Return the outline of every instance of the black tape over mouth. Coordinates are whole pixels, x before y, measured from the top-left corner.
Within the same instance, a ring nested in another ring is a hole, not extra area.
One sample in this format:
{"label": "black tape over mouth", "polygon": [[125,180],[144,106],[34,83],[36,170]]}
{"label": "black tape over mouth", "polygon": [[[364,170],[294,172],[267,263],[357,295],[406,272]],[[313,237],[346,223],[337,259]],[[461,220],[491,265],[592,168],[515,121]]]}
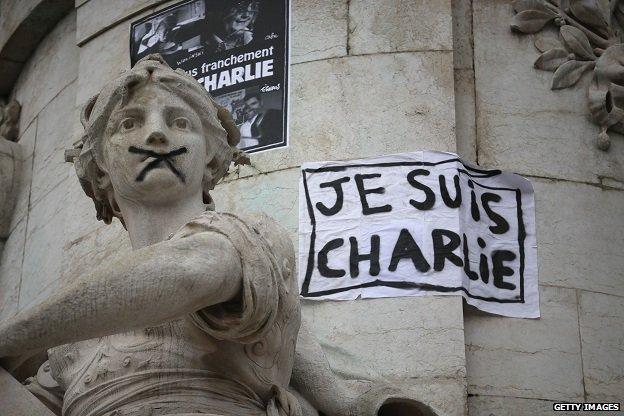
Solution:
{"label": "black tape over mouth", "polygon": [[146,155],[148,158],[152,158],[155,160],[150,161],[141,171],[137,176],[135,180],[138,182],[142,182],[149,171],[157,167],[162,163],[165,163],[174,174],[180,179],[182,183],[185,183],[185,178],[182,172],[177,169],[170,159],[176,156],[186,153],[188,151],[186,147],[182,147],[166,153],[159,153],[146,149],[138,148],[134,146],[130,146],[128,150],[130,153]]}

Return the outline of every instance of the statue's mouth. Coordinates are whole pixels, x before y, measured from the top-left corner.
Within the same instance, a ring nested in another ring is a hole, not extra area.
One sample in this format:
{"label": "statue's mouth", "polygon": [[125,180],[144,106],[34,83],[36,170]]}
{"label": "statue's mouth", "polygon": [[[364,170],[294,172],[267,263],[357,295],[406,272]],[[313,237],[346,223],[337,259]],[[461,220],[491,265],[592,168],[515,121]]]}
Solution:
{"label": "statue's mouth", "polygon": [[145,160],[153,158],[138,174],[135,180],[139,182],[143,181],[149,171],[158,167],[163,163],[179,178],[182,183],[185,183],[185,179],[184,174],[177,169],[171,159],[176,156],[187,153],[187,147],[182,147],[166,153],[159,153],[146,149],[138,148],[134,146],[130,146],[128,150],[131,153],[144,155],[146,156]]}

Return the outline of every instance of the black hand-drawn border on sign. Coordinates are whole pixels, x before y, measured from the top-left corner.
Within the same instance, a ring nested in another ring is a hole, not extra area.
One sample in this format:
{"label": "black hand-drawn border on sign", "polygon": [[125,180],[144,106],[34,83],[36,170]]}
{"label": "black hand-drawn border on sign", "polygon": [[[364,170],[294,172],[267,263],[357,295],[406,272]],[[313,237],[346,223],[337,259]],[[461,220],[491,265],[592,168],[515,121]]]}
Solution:
{"label": "black hand-drawn border on sign", "polygon": [[310,292],[309,288],[314,267],[315,255],[316,221],[308,188],[306,175],[312,173],[345,171],[350,168],[371,167],[418,166],[435,166],[447,163],[459,162],[466,168],[457,170],[473,178],[490,178],[501,174],[501,170],[485,170],[473,168],[464,164],[459,158],[435,162],[392,162],[335,166],[326,166],[318,168],[303,169],[302,173],[304,190],[306,198],[306,203],[312,229],[310,236],[310,245],[305,276],[301,291],[301,297],[318,297],[357,289],[382,286],[400,289],[417,289],[427,291],[435,291],[443,293],[462,291],[470,298],[497,303],[524,303],[524,284],[525,250],[524,246],[526,235],[522,209],[522,196],[519,189],[490,187],[473,181],[476,185],[488,189],[502,191],[511,191],[515,193],[517,205],[518,233],[518,239],[520,263],[519,271],[520,279],[520,295],[515,299],[501,299],[494,297],[485,297],[472,294],[463,286],[451,287],[423,283],[377,280],[357,285],[314,292]]}

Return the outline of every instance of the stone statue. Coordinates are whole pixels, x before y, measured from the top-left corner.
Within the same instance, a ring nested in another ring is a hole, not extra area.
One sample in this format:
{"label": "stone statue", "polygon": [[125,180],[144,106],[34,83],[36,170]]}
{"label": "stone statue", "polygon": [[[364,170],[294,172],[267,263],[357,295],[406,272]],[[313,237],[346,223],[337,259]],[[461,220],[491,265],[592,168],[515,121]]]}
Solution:
{"label": "stone statue", "polygon": [[[254,415],[287,416],[314,415],[375,415],[384,406],[398,402],[399,392],[383,384],[343,380],[333,374],[321,350],[301,324],[293,245],[283,229],[266,215],[233,215],[205,209],[213,203],[209,193],[226,173],[231,162],[245,163],[245,155],[235,148],[240,136],[229,113],[217,105],[199,83],[181,70],[174,71],[156,54],[140,60],[135,67],[107,85],[81,112],[84,135],[75,152],[70,153],[83,189],[94,201],[98,218],[108,223],[116,216],[128,231],[133,251],[92,271],[41,304],[0,323],[0,354],[3,366],[14,373],[37,352],[47,349],[47,360],[27,387],[59,415],[69,416]],[[402,403],[398,414],[434,414],[417,401]]]}
{"label": "stone statue", "polygon": [[0,102],[0,137],[13,142],[17,142],[18,138],[19,124],[19,119],[21,111],[21,106],[16,100],[12,100],[5,104]]}

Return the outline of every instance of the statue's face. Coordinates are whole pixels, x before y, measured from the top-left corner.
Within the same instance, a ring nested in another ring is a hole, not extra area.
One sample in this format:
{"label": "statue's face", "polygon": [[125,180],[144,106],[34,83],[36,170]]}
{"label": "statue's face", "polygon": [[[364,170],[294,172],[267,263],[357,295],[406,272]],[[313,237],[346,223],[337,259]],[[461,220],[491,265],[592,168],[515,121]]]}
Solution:
{"label": "statue's face", "polygon": [[127,104],[113,112],[108,123],[107,134],[104,138],[101,151],[106,171],[110,179],[116,198],[145,203],[162,204],[201,194],[204,168],[212,156],[207,151],[200,119],[196,113],[186,102],[155,84],[150,82],[135,92]]}

